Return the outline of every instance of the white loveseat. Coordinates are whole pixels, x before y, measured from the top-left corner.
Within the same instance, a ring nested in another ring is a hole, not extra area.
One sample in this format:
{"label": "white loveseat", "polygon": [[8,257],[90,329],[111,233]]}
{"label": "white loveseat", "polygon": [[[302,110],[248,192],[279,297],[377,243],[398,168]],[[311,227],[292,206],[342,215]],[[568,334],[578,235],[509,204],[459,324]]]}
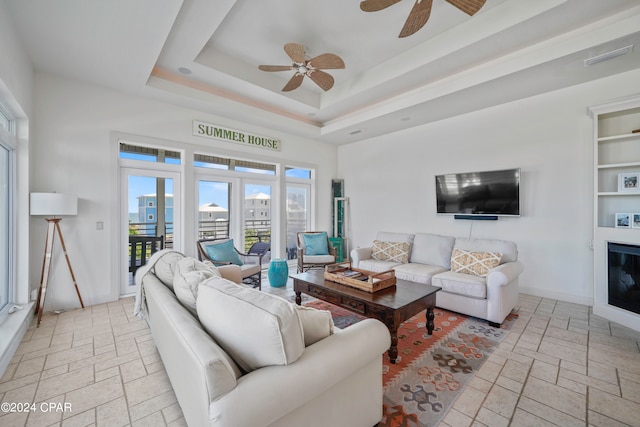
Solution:
{"label": "white loveseat", "polygon": [[[377,272],[394,269],[397,278],[423,284],[438,286],[443,289],[436,294],[436,306],[445,309],[488,320],[494,326],[501,324],[517,303],[518,289],[518,279],[523,270],[523,265],[518,259],[517,245],[510,241],[485,239],[470,239],[424,233],[405,233],[379,232],[373,246],[354,249],[351,253],[353,267]],[[492,254],[495,267],[490,267],[478,272],[472,271],[474,267],[464,268],[464,263],[473,264],[483,257],[490,259]],[[457,271],[452,271],[452,255],[464,256],[455,260]]]}
{"label": "white loveseat", "polygon": [[[188,425],[193,427],[212,426],[247,427],[270,426],[316,426],[341,425],[369,427],[377,424],[382,416],[382,354],[390,347],[390,336],[387,328],[378,320],[366,319],[344,330],[335,330],[320,336],[318,330],[331,329],[326,323],[308,328],[308,318],[298,313],[304,311],[331,320],[329,312],[300,308],[280,298],[219,278],[201,270],[197,260],[185,257],[177,252],[164,250],[157,253],[136,273],[136,281],[141,286],[136,301],[136,314],[146,319],[166,370]],[[228,352],[221,343],[240,339],[246,347],[242,360],[230,356],[239,347],[228,347]],[[184,298],[185,284],[195,277],[202,278],[189,302]],[[182,270],[186,264],[192,265],[191,271],[183,275]],[[256,363],[274,364],[257,368],[251,365]],[[219,342],[210,336],[212,331],[223,340]],[[274,358],[282,358],[283,362],[269,362]],[[234,276],[238,281],[241,277],[237,271]]]}

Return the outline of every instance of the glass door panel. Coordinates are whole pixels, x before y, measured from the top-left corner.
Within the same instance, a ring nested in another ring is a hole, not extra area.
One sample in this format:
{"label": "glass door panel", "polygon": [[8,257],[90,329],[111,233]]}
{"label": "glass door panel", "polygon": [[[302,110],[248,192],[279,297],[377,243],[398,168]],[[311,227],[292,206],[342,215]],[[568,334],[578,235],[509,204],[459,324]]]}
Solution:
{"label": "glass door panel", "polygon": [[0,276],[0,310],[7,305],[9,300],[10,278],[10,245],[12,241],[10,234],[9,217],[10,219],[10,193],[9,189],[10,175],[10,155],[9,150],[0,145],[0,201]]}
{"label": "glass door panel", "polygon": [[[244,183],[243,212],[243,232],[244,239],[242,248],[237,248],[248,253],[254,244],[260,242],[271,242],[272,206],[272,186],[268,183],[257,183]],[[268,264],[270,257],[263,257],[263,264]]]}
{"label": "glass door panel", "polygon": [[154,252],[161,248],[173,248],[179,251],[178,222],[180,201],[177,192],[177,174],[164,172],[128,169],[122,169],[123,176],[122,203],[125,210],[126,219],[123,234],[127,236],[125,254],[122,258],[123,270],[126,274],[126,278],[123,282],[121,289],[121,294],[128,294],[135,291],[134,277],[138,268],[145,263]]}
{"label": "glass door panel", "polygon": [[198,180],[198,239],[209,238],[229,238],[231,234],[230,231],[230,219],[232,187],[232,182],[208,180]]}
{"label": "glass door panel", "polygon": [[302,184],[297,185],[293,184],[287,184],[286,191],[286,221],[287,238],[286,245],[287,259],[292,260],[297,258],[297,233],[308,230],[310,222],[309,197],[310,191],[310,186]]}

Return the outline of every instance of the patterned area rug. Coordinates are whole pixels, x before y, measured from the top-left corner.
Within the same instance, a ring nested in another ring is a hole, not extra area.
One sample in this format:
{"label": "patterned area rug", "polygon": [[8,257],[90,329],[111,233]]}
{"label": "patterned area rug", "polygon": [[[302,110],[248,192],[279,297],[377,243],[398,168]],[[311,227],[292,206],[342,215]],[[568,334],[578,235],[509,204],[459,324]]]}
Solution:
{"label": "patterned area rug", "polygon": [[[501,328],[490,327],[487,321],[435,308],[435,328],[431,336],[427,335],[425,311],[420,313],[402,324],[398,332],[398,348],[399,356],[396,364],[391,364],[386,351],[383,357],[383,375],[384,393],[383,418],[378,427],[413,427],[434,426],[443,418],[458,396],[487,358],[507,334],[518,314],[511,313],[503,323]],[[316,300],[304,304],[311,307],[331,311],[336,327],[345,328],[365,318],[364,317],[323,301]]]}

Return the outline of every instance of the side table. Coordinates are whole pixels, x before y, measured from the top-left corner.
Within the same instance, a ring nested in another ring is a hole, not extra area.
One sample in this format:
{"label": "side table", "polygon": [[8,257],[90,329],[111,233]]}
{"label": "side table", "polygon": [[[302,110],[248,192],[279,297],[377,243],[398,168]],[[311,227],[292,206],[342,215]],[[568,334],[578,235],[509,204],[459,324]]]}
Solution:
{"label": "side table", "polygon": [[286,285],[288,279],[289,271],[288,262],[284,259],[271,259],[268,271],[268,275],[269,283],[271,287],[282,287]]}

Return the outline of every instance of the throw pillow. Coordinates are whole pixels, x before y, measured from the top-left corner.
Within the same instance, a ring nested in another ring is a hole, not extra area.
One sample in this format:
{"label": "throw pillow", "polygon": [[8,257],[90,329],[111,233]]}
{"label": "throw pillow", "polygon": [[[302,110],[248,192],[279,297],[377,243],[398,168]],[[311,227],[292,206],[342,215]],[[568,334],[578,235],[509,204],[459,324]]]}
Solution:
{"label": "throw pillow", "polygon": [[242,266],[243,262],[235,249],[233,239],[230,239],[225,242],[221,243],[205,245],[205,250],[210,259],[214,261],[230,263]]}
{"label": "throw pillow", "polygon": [[285,299],[253,289],[238,286],[223,279],[211,278],[201,283],[198,289],[196,306],[200,321],[204,328],[246,373],[265,366],[276,365],[287,365],[296,361],[303,353],[305,346],[302,326],[295,307]]}
{"label": "throw pillow", "polygon": [[312,307],[309,307],[294,305],[297,310],[298,315],[301,321],[303,330],[305,346],[306,347],[315,343],[333,334],[334,332],[334,323],[330,312],[326,310],[319,310]]}
{"label": "throw pillow", "polygon": [[389,261],[403,263],[408,263],[409,257],[410,244],[407,242],[387,242],[376,240],[374,240],[372,251],[372,258],[383,261]]}
{"label": "throw pillow", "polygon": [[451,270],[454,272],[469,274],[481,277],[486,277],[490,270],[498,266],[502,257],[501,252],[476,252],[459,249],[453,249],[451,260]]}
{"label": "throw pillow", "polygon": [[174,292],[177,298],[182,304],[186,308],[195,316],[197,317],[196,303],[198,286],[201,282],[212,277],[221,277],[216,267],[211,267],[193,258],[186,257],[177,262],[173,281],[173,286]]}
{"label": "throw pillow", "polygon": [[303,234],[303,238],[305,247],[305,255],[328,255],[329,253],[327,241],[327,232],[320,232],[322,233],[307,234]]}

